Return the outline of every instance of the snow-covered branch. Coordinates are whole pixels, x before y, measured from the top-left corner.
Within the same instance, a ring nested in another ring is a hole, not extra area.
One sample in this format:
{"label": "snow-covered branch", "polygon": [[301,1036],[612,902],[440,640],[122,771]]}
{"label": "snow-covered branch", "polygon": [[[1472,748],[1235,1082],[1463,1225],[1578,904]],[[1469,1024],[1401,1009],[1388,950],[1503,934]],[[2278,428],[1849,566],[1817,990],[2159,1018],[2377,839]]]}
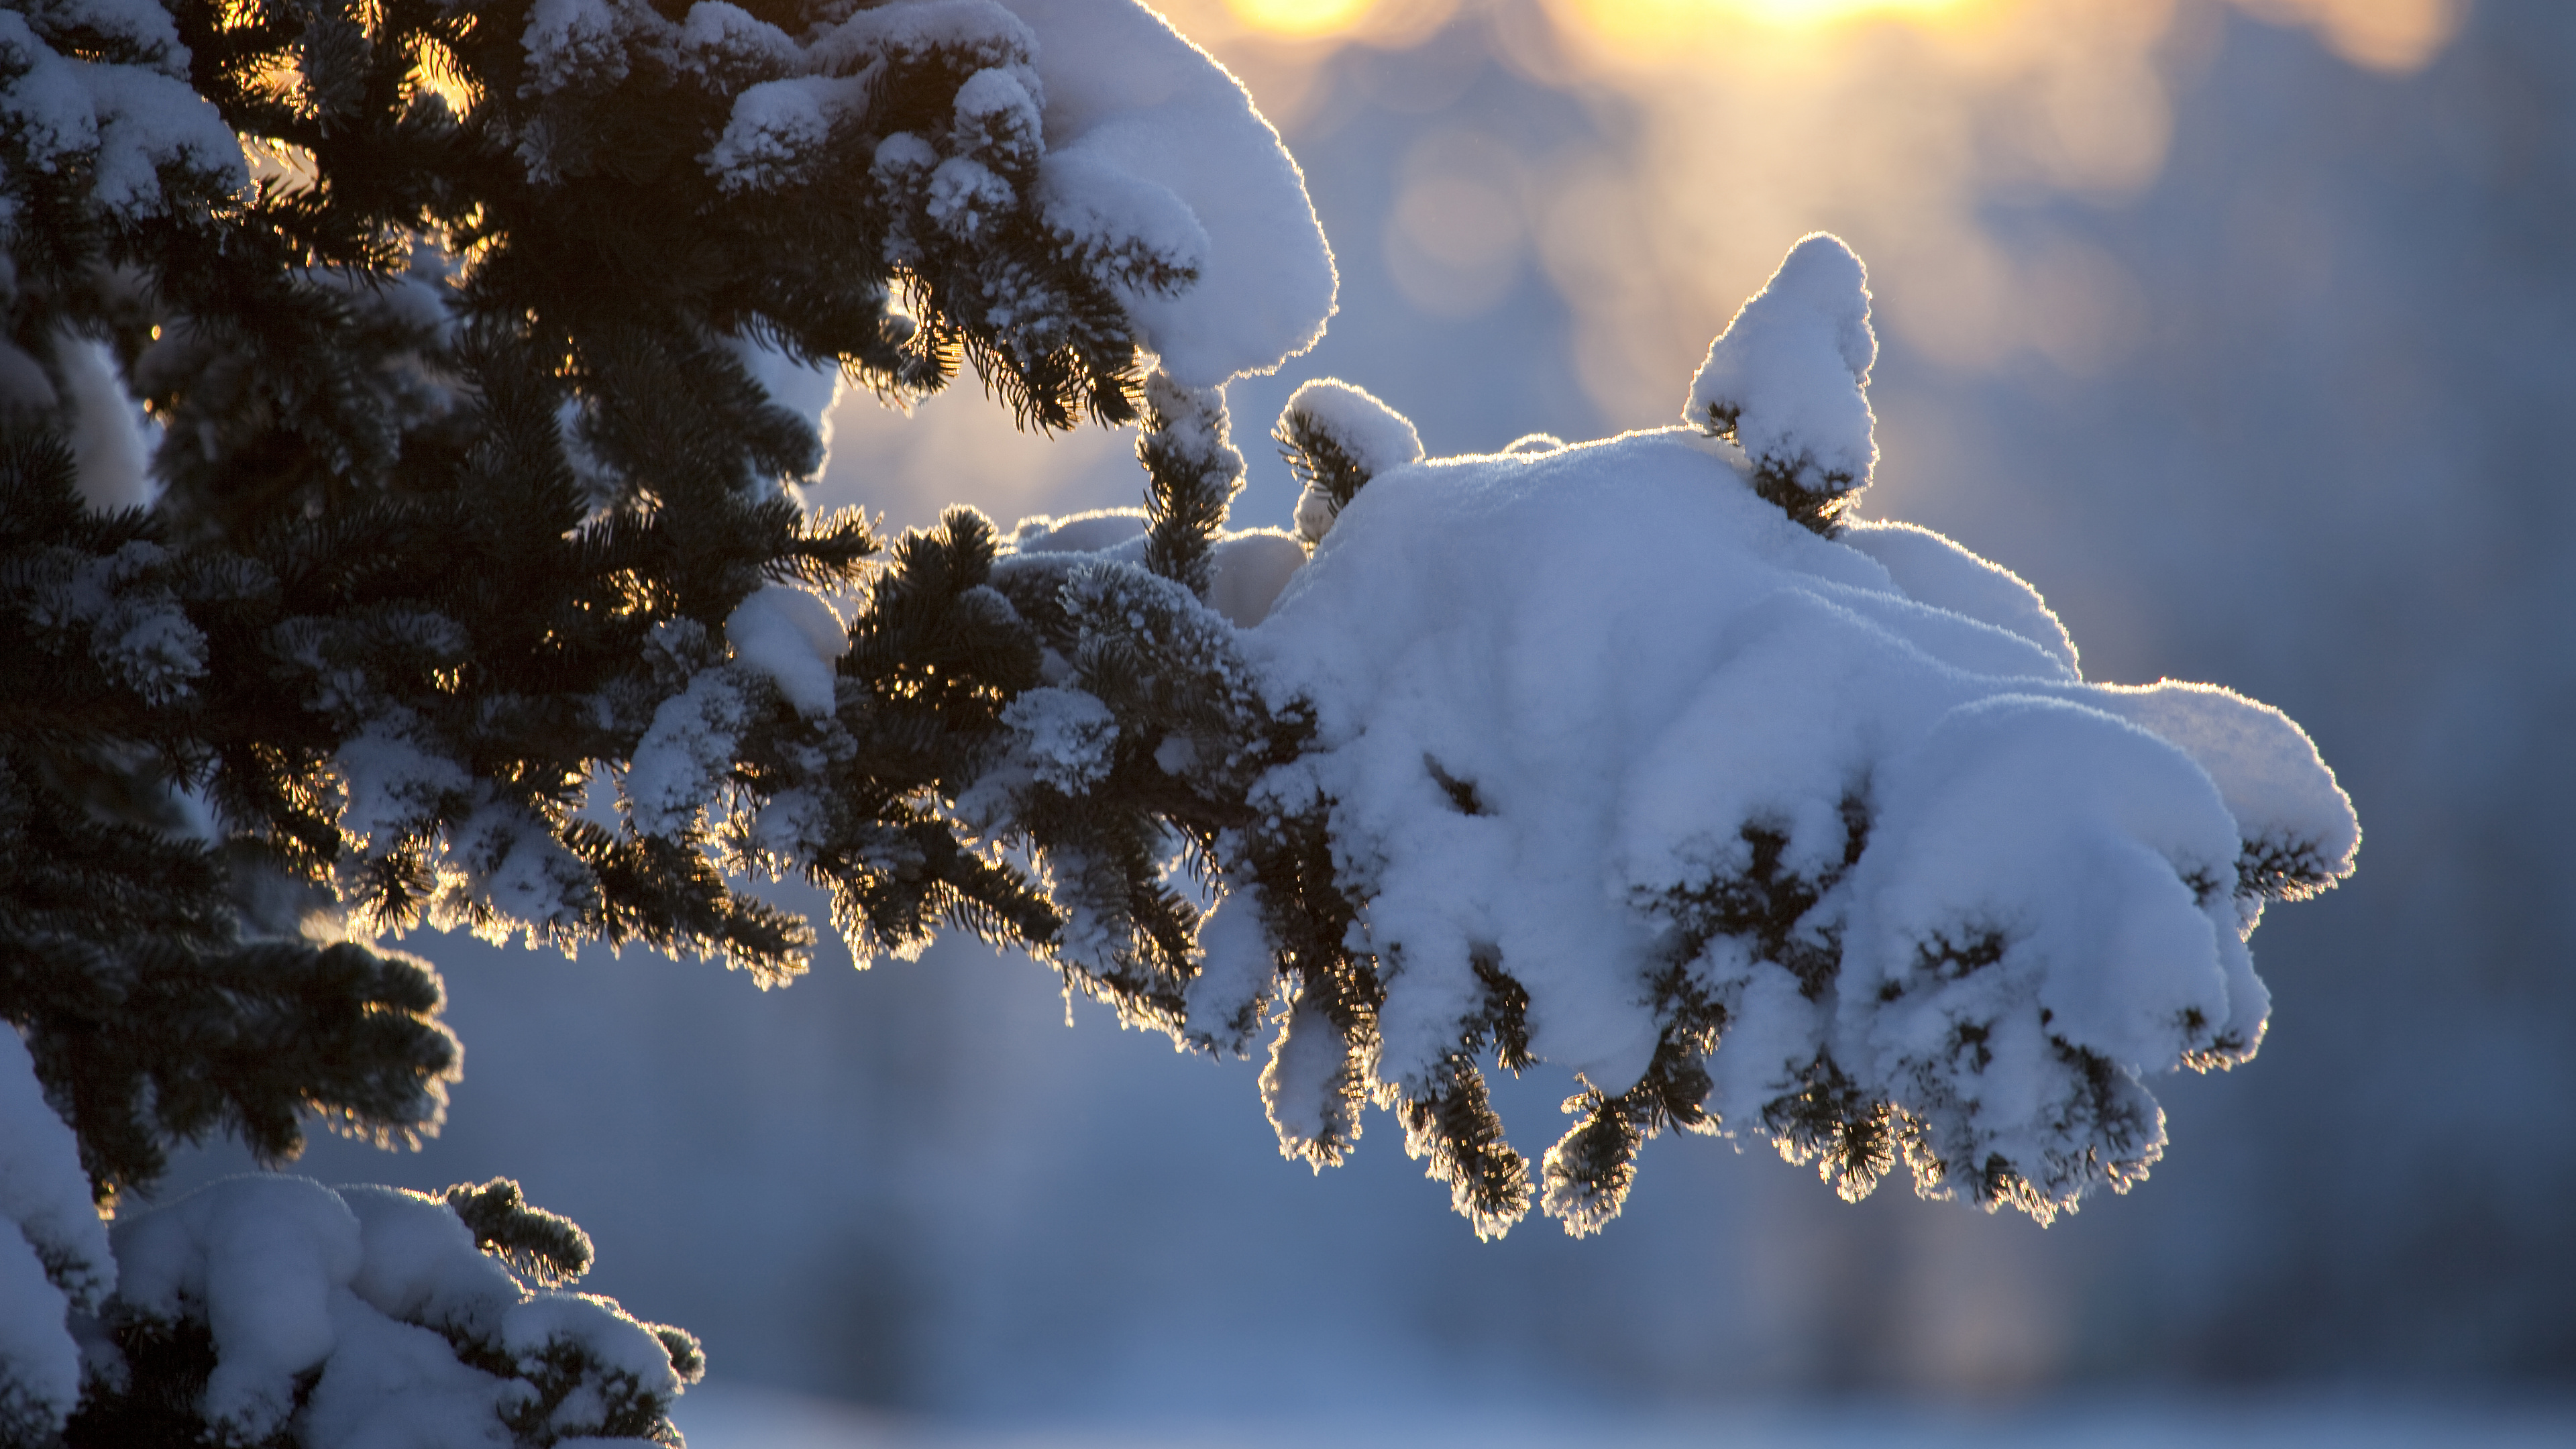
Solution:
{"label": "snow-covered branch", "polygon": [[[1173,810],[1220,860],[1229,895],[1206,926],[1184,1039],[1230,1047],[1273,1004],[1280,1035],[1262,1085],[1285,1150],[1329,1163],[1358,1135],[1362,1097],[1401,1107],[1409,1142],[1486,1233],[1506,1230],[1530,1197],[1477,1076],[1479,1060],[1556,1062],[1580,1078],[1577,1125],[1545,1156],[1543,1206],[1579,1233],[1617,1213],[1641,1142],[1667,1128],[1760,1135],[1856,1197],[1904,1158],[1921,1193],[2017,1206],[2043,1221],[2143,1177],[2166,1143],[2150,1077],[2245,1061],[2261,1042],[2269,1003],[2245,945],[2268,900],[2304,896],[2349,874],[2359,837],[2350,806],[2304,734],[2279,712],[2214,686],[2089,684],[2058,621],[2021,579],[1924,529],[1843,517],[1875,454],[1862,385],[1873,350],[1860,264],[1835,239],[1810,237],[1734,322],[1692,390],[1685,426],[1570,447],[1419,461],[1411,430],[1356,388],[1302,388],[1280,430],[1312,481],[1298,518],[1317,549],[1259,624],[1208,647],[1258,683],[1235,737],[1214,742],[1174,717],[1113,706],[1121,750],[1179,763],[1204,805]],[[1068,590],[1080,653],[1121,648],[1135,606],[1086,607]]]}

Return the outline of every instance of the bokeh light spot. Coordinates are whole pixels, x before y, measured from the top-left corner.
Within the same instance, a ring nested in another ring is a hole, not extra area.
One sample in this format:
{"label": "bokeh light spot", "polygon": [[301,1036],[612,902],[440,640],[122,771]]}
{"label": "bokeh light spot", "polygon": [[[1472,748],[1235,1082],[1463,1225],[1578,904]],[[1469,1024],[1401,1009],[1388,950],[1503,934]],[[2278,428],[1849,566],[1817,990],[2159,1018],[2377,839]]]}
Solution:
{"label": "bokeh light spot", "polygon": [[1674,40],[1706,35],[1712,28],[1753,24],[1781,31],[1811,30],[1867,20],[1902,19],[1920,22],[1945,18],[1948,14],[1973,8],[1969,0],[1571,0],[1556,7],[1572,13],[1584,30],[1616,42],[1673,44]]}
{"label": "bokeh light spot", "polygon": [[1226,0],[1227,9],[1246,26],[1273,34],[1302,37],[1329,35],[1349,28],[1375,8],[1376,0]]}

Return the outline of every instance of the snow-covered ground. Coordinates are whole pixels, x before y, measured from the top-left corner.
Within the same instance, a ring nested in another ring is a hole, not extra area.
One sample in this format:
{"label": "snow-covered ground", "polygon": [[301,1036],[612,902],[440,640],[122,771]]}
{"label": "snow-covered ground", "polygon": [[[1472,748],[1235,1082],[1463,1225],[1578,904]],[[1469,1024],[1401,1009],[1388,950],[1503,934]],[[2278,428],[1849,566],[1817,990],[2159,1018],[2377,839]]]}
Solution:
{"label": "snow-covered ground", "polygon": [[1227,1420],[975,1424],[910,1420],[835,1402],[773,1391],[711,1387],[690,1392],[674,1416],[694,1449],[1323,1449],[1559,1449],[2025,1449],[2557,1449],[2576,1440],[2576,1404],[2377,1399],[2366,1396],[2054,1399],[2002,1410],[1885,1402],[1758,1404],[1685,1416],[1557,1409],[1510,1413],[1470,1408],[1439,1412],[1416,1406],[1360,1416]]}

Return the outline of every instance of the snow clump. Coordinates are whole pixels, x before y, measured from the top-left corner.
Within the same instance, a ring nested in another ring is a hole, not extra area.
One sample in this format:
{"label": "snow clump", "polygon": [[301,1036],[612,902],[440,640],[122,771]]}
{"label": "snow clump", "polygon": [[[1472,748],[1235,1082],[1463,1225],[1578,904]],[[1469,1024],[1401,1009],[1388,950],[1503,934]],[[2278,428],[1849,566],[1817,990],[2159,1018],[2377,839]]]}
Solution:
{"label": "snow clump", "polygon": [[[1575,1070],[1601,1106],[1686,1084],[1708,1130],[1760,1132],[1859,1192],[1902,1150],[1922,1190],[2053,1215],[2099,1184],[2125,1190],[2161,1153],[2165,1131],[2146,1076],[2250,1058],[2269,1014],[2245,944],[2266,898],[2320,887],[2348,873],[2357,836],[2348,803],[2302,732],[2277,712],[2212,687],[2089,685],[2038,597],[1963,549],[1914,546],[1902,560],[1919,597],[1864,548],[1816,536],[1757,494],[1752,465],[1716,440],[1675,428],[1532,456],[1436,460],[1375,476],[1245,647],[1277,707],[1314,710],[1315,744],[1265,788],[1322,804],[1365,950],[1381,964],[1373,1081],[1390,1097],[1428,1093],[1504,975],[1524,992],[1531,1052]],[[1597,1225],[1602,1207],[1567,1150],[1551,1159],[1551,1207],[1576,1227]]]}
{"label": "snow clump", "polygon": [[1341,508],[1371,476],[1421,460],[1425,451],[1411,422],[1363,388],[1327,377],[1306,382],[1291,395],[1274,432],[1304,486],[1293,513],[1296,536],[1310,549],[1324,538]]}
{"label": "snow clump", "polygon": [[118,1279],[107,1233],[93,1205],[74,1134],[46,1103],[27,1048],[15,1030],[0,1029],[0,1441],[39,1442],[58,1431],[78,1401],[82,1363],[67,1317],[97,1314]]}
{"label": "snow clump", "polygon": [[596,1436],[626,1442],[676,1442],[666,1417],[669,1405],[704,1369],[696,1343],[677,1330],[639,1323],[606,1299],[563,1291],[532,1291],[495,1257],[466,1221],[450,1200],[382,1186],[332,1189],[299,1177],[264,1174],[225,1179],[116,1225],[113,1236],[120,1280],[89,1330],[94,1373],[108,1389],[96,1412],[113,1417],[125,1353],[136,1344],[194,1337],[208,1346],[214,1363],[196,1410],[229,1442],[254,1443],[285,1435],[314,1449],[351,1449],[387,1443],[508,1446]]}
{"label": "snow clump", "polygon": [[[1369,1102],[1398,1110],[1408,1143],[1485,1235],[1506,1231],[1533,1203],[1527,1162],[1507,1144],[1478,1065],[1553,1062],[1577,1076],[1576,1124],[1544,1159],[1537,1202],[1579,1234],[1619,1211],[1641,1143],[1667,1128],[1760,1136],[1856,1198],[1905,1161],[1919,1192],[2054,1218],[2100,1186],[2125,1192],[2159,1159],[2167,1138],[2150,1078],[2247,1061],[2264,1038],[2270,1003],[2246,944],[2268,901],[2307,896],[2348,876],[2360,838],[2350,803],[2302,730],[2280,712],[2212,685],[2089,683],[2063,625],[2022,579],[1923,528],[1838,518],[1876,456],[1863,387],[1874,352],[1860,264],[1833,238],[1810,237],[1736,318],[1692,389],[1693,426],[1424,461],[1414,431],[1368,394],[1336,382],[1301,388],[1279,434],[1310,478],[1341,484],[1332,516],[1300,504],[1312,556],[1200,685],[1200,722],[1161,740],[1148,716],[1119,726],[1211,799],[1252,805],[1213,833],[1223,887],[1178,1004],[1140,999],[1130,1018],[1215,1050],[1242,1050],[1261,1021],[1281,1023],[1261,1092],[1285,1151],[1321,1166],[1342,1160]],[[1059,578],[1071,649],[1145,660],[1153,634],[1222,631],[1223,620],[1184,590],[1110,586],[1139,550],[1100,519],[1025,527],[995,579],[1016,600]]]}
{"label": "snow clump", "polygon": [[1039,182],[1052,218],[1078,236],[1123,230],[1177,260],[1195,253],[1196,285],[1176,292],[1124,287],[1120,295],[1141,339],[1173,379],[1188,387],[1211,387],[1240,374],[1266,372],[1313,345],[1335,307],[1337,273],[1296,163],[1238,80],[1154,12],[1130,0],[1006,0],[1037,36],[1036,70],[1043,87],[1048,151]]}
{"label": "snow clump", "polygon": [[1684,404],[1684,420],[1740,446],[1763,483],[1812,495],[1837,495],[1867,486],[1877,456],[1865,386],[1876,355],[1864,267],[1838,238],[1821,232],[1800,240],[1761,292],[1747,302],[1713,344]]}
{"label": "snow clump", "polygon": [[[593,0],[539,0],[524,32],[528,97],[540,101],[616,87],[639,65],[695,78],[727,106],[721,130],[698,162],[723,193],[749,196],[812,184],[834,184],[847,142],[883,126],[881,80],[932,58],[970,64],[944,125],[875,136],[871,173],[889,195],[927,189],[931,225],[955,238],[976,239],[1022,214],[1105,284],[1164,373],[1191,389],[1270,369],[1314,343],[1335,306],[1334,263],[1295,162],[1238,80],[1136,0],[898,0],[878,6],[829,8],[837,17],[794,37],[732,5],[703,0],[675,22],[644,7]],[[532,179],[547,183],[593,164],[574,128],[534,123],[515,139]],[[889,260],[915,248],[897,227]]]}
{"label": "snow clump", "polygon": [[188,57],[167,10],[150,0],[90,0],[75,6],[45,5],[0,11],[0,118],[13,141],[12,165],[82,180],[93,204],[119,220],[136,220],[163,205],[162,169],[167,166],[219,191],[239,190],[250,182],[240,143],[215,107],[189,85]]}

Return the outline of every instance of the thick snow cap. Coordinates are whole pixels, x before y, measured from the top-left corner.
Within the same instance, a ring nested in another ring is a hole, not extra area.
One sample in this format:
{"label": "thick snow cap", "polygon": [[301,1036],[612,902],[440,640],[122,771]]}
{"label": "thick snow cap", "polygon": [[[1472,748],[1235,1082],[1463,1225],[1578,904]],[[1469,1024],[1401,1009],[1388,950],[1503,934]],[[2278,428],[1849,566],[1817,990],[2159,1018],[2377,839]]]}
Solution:
{"label": "thick snow cap", "polygon": [[217,1356],[198,1407],[224,1442],[291,1442],[317,1449],[379,1449],[393,1445],[496,1446],[518,1442],[508,1421],[535,1396],[529,1380],[569,1374],[577,1381],[545,1420],[553,1443],[608,1443],[594,1437],[639,1407],[657,1413],[683,1390],[671,1348],[609,1300],[566,1292],[529,1292],[489,1254],[447,1202],[400,1189],[360,1186],[334,1190],[304,1178],[265,1173],[224,1178],[115,1227],[121,1309],[149,1322],[202,1324]]}
{"label": "thick snow cap", "polygon": [[[1275,701],[1312,704],[1317,746],[1270,788],[1331,801],[1333,840],[1371,952],[1394,964],[1379,1022],[1381,1079],[1422,1092],[1484,998],[1476,960],[1494,961],[1527,991],[1531,1046],[1612,1095],[1640,1080],[1659,1039],[1651,982],[1703,904],[1801,879],[1816,903],[1784,938],[1720,926],[1686,970],[1729,1019],[1710,1105],[1727,1124],[1759,1125],[1823,1053],[1862,1090],[1912,1113],[1949,1164],[2009,1163],[2043,1218],[2097,1185],[2126,1186],[2162,1151],[2161,1116],[2138,1079],[2177,1067],[2242,1061],[2261,1040],[2269,1003],[2244,944],[2263,897],[2297,896],[2348,874],[2357,837],[2350,805],[2304,734],[2278,712],[2208,686],[2110,687],[2084,683],[2056,620],[2020,580],[1931,535],[1864,534],[1903,568],[1803,529],[1750,486],[1748,463],[1709,439],[1673,428],[1539,455],[1433,460],[1373,477],[1246,645]],[[1800,979],[1810,947],[1835,960],[1827,975]]]}
{"label": "thick snow cap", "polygon": [[1714,344],[1688,395],[1683,417],[1694,425],[1734,439],[1758,467],[1784,476],[1809,493],[1841,493],[1867,486],[1876,457],[1872,416],[1864,391],[1876,351],[1864,266],[1848,247],[1830,234],[1815,232],[1795,245],[1762,292],[1746,302]]}
{"label": "thick snow cap", "polygon": [[[1419,461],[1425,454],[1416,429],[1407,419],[1366,390],[1335,378],[1312,379],[1294,392],[1283,410],[1277,435],[1304,451],[1328,450],[1361,481],[1385,471]],[[1322,459],[1312,459],[1319,469],[1308,481],[1295,509],[1295,534],[1311,547],[1325,536],[1343,501],[1321,469]]]}
{"label": "thick snow cap", "polygon": [[[1373,1072],[1412,1097],[1433,1093],[1499,969],[1525,992],[1528,1045],[1612,1098],[1641,1082],[1669,1037],[1659,981],[1723,1012],[1706,1107],[1729,1128],[1776,1132],[1820,1079],[1900,1111],[1931,1155],[1922,1188],[1954,1182],[2047,1219],[2101,1185],[2124,1191],[2162,1155],[2164,1123],[2146,1077],[2247,1060],[2263,1038],[2270,1003],[2246,944],[2265,902],[2324,890],[2349,873],[2359,838],[2350,803],[2304,733],[2280,712],[2213,686],[2088,684],[2062,625],[2024,581],[1932,532],[1889,523],[1816,531],[1778,487],[1848,493],[1873,461],[1864,384],[1875,353],[1861,264],[1834,238],[1808,237],[1720,338],[1690,392],[1695,430],[1676,428],[1527,454],[1438,459],[1374,470],[1244,647],[1275,707],[1313,710],[1313,745],[1259,788],[1276,799],[1325,802],[1341,885],[1385,986]],[[1356,449],[1411,450],[1346,388],[1312,411],[1345,419]],[[1601,1214],[1550,1158],[1550,1209],[1583,1231]],[[1320,1110],[1306,1101],[1271,1107],[1285,1133]]]}
{"label": "thick snow cap", "polygon": [[[1197,282],[1170,296],[1131,291],[1122,299],[1139,335],[1174,380],[1191,387],[1215,386],[1236,375],[1267,372],[1314,344],[1334,310],[1337,281],[1331,254],[1296,164],[1240,83],[1219,64],[1135,0],[1004,0],[1037,36],[1047,154],[1040,170],[1051,219],[1082,233],[1107,227],[1158,235],[1192,219],[1205,235]],[[1167,198],[1177,198],[1187,215],[1173,216]]]}
{"label": "thick snow cap", "polygon": [[[1383,994],[1328,1010],[1279,973],[1261,885],[1237,875],[1200,936],[1206,965],[1186,991],[1190,1039],[1234,1050],[1288,1005],[1261,1092],[1287,1153],[1336,1163],[1368,1099],[1408,1103],[1407,1140],[1486,1236],[1518,1216],[1505,1161],[1465,1167],[1434,1118],[1462,1101],[1461,1053],[1508,1023],[1528,1055],[1578,1072],[1596,1109],[1546,1157],[1544,1206],[1576,1233],[1599,1228],[1626,1190],[1600,1156],[1644,1103],[1688,1128],[1759,1134],[1858,1197],[1889,1168],[1868,1133],[1900,1130],[1919,1190],[2052,1218],[2102,1186],[2122,1192],[2148,1174],[2167,1142],[2151,1077],[2250,1060],[2271,1006],[2247,943],[2268,902],[2312,895],[2350,874],[2360,835],[2350,802],[2304,732],[2281,712],[2212,685],[2088,683],[2066,629],[2026,581],[1929,530],[1882,522],[1817,528],[1784,457],[1846,494],[1869,466],[1867,291],[1858,262],[1832,237],[1811,237],[1735,319],[1691,392],[1707,421],[1570,446],[1531,438],[1498,455],[1422,459],[1412,428],[1356,387],[1312,383],[1292,399],[1280,436],[1342,481],[1328,534],[1299,517],[1313,550],[1266,611],[1231,613],[1243,673],[1276,718],[1303,716],[1313,729],[1245,792],[1257,808],[1329,837],[1334,885],[1353,912],[1340,941]],[[996,570],[1105,581],[1143,556],[1144,522],[1130,513],[1025,524]],[[1093,768],[1062,729],[1026,720],[1025,768],[1079,782]],[[1065,609],[1111,638],[1143,617],[1106,587]],[[1156,762],[1187,776],[1198,746],[1167,741]],[[1060,706],[1095,732],[1124,717]]]}
{"label": "thick snow cap", "polygon": [[96,1313],[116,1277],[106,1231],[95,1212],[73,1132],[47,1104],[31,1058],[16,1030],[0,1026],[0,1442],[43,1442],[58,1431],[77,1403],[81,1379],[80,1353],[65,1321],[68,1310]]}
{"label": "thick snow cap", "polygon": [[1424,450],[1415,427],[1393,408],[1358,386],[1332,378],[1310,379],[1292,394],[1282,415],[1300,417],[1311,431],[1334,442],[1364,475],[1373,476],[1389,469],[1422,460]]}
{"label": "thick snow cap", "polygon": [[[6,116],[14,163],[38,172],[82,178],[94,204],[128,219],[155,213],[164,203],[163,170],[175,167],[228,190],[247,186],[249,178],[239,142],[216,108],[188,83],[188,60],[167,10],[146,0],[94,0],[79,6],[16,6],[0,11],[0,116]],[[102,40],[136,55],[139,65],[82,58]]]}

